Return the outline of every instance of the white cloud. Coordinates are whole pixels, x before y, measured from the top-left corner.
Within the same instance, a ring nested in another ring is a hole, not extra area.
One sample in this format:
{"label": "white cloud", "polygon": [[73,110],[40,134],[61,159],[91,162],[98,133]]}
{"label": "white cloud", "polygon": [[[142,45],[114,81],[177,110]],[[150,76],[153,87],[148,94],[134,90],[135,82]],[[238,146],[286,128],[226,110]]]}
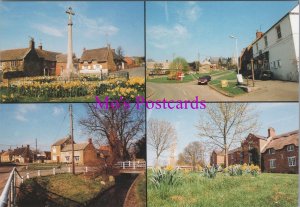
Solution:
{"label": "white cloud", "polygon": [[52,112],[53,116],[58,116],[65,111],[64,110],[62,107],[57,107],[56,105],[53,109],[53,114]]}
{"label": "white cloud", "polygon": [[175,24],[174,26],[170,27],[160,25],[156,26],[149,27],[148,31],[147,32],[147,37],[149,38],[148,42],[155,47],[160,49],[164,49],[171,46],[175,45],[185,40],[189,37],[189,33],[186,27],[180,24]]}
{"label": "white cloud", "polygon": [[15,115],[15,119],[18,119],[16,120],[24,122],[28,121],[28,116],[29,116],[31,115],[27,113],[31,112],[37,109],[37,106],[34,104],[20,104],[22,105],[18,105],[17,109],[16,107]]}
{"label": "white cloud", "polygon": [[100,18],[93,19],[95,18],[90,18],[84,15],[80,14],[78,14],[77,17],[78,23],[78,27],[80,31],[83,31],[83,34],[88,37],[92,37],[98,34],[105,35],[114,35],[118,33],[119,32],[119,28],[111,24],[107,23],[104,19],[99,17]]}
{"label": "white cloud", "polygon": [[188,2],[185,7],[177,11],[180,23],[181,22],[195,22],[199,17],[201,13],[201,9],[197,4],[196,2]]}
{"label": "white cloud", "polygon": [[34,28],[43,33],[48,35],[58,37],[63,37],[64,35],[64,31],[66,30],[62,29],[59,29],[52,26],[48,26],[43,24],[37,24],[33,25],[33,27]]}

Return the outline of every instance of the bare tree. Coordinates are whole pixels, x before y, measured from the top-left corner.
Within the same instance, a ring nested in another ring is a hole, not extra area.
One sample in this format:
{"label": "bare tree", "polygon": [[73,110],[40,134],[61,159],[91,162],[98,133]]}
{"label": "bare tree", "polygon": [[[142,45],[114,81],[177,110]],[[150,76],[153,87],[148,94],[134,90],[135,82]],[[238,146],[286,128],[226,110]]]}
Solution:
{"label": "bare tree", "polygon": [[203,166],[205,162],[205,158],[204,153],[205,155],[205,150],[204,146],[201,142],[197,141],[196,141],[189,143],[184,149],[182,153],[179,154],[179,158],[178,163],[181,164],[187,164],[192,165],[193,169],[194,172],[197,164],[198,164]]}
{"label": "bare tree", "polygon": [[93,135],[97,138],[99,143],[107,143],[111,147],[113,156],[111,162],[129,159],[129,150],[132,145],[145,134],[145,115],[144,110],[138,110],[132,103],[129,109],[122,107],[117,109],[115,108],[111,108],[107,109],[97,108],[92,104],[87,104],[87,117],[80,120],[80,123],[83,127],[89,134]]}
{"label": "bare tree", "polygon": [[228,159],[228,150],[232,147],[240,144],[242,140],[248,133],[253,132],[257,130],[258,123],[256,117],[257,117],[252,108],[246,103],[212,103],[207,106],[205,116],[200,119],[197,127],[199,131],[199,137],[205,141],[208,146],[218,147],[224,150],[225,157],[224,162],[225,167],[227,167]]}
{"label": "bare tree", "polygon": [[155,152],[156,159],[155,162],[155,166],[159,165],[158,164],[159,157],[160,157],[162,153],[171,148],[171,147],[173,143],[176,139],[176,131],[172,124],[169,122],[162,120],[155,119],[151,119],[148,121],[147,128],[147,141],[149,146],[152,147]]}
{"label": "bare tree", "polygon": [[116,53],[121,59],[124,55],[124,51],[122,47],[120,45],[116,50]]}

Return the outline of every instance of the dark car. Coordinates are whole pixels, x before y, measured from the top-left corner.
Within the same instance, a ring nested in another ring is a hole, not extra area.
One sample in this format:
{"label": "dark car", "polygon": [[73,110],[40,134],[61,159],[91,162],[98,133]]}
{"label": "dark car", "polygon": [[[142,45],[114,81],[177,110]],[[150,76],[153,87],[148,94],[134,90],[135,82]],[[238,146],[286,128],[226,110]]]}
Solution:
{"label": "dark car", "polygon": [[270,70],[266,70],[262,72],[261,79],[264,80],[271,80],[273,78],[273,74]]}
{"label": "dark car", "polygon": [[211,76],[202,76],[204,77],[199,77],[198,81],[198,85],[207,84],[209,84],[207,83],[211,80]]}

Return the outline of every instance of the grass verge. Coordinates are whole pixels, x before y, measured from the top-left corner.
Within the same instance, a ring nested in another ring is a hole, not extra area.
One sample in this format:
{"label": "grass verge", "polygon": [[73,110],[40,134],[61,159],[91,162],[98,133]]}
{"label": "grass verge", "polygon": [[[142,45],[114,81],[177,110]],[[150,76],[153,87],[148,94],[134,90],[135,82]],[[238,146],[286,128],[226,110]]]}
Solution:
{"label": "grass verge", "polygon": [[148,181],[147,188],[148,196],[147,203],[149,207],[158,207],[162,206],[167,207],[202,207],[211,206],[234,207],[254,207],[258,206],[271,207],[296,207],[298,199],[298,175],[284,174],[272,174],[264,173],[256,177],[246,176],[241,176],[231,177],[220,174],[214,179],[205,178],[196,173],[190,173],[186,174],[182,177],[181,184],[177,186],[163,186],[158,189],[150,182],[151,172],[148,172],[147,181]]}

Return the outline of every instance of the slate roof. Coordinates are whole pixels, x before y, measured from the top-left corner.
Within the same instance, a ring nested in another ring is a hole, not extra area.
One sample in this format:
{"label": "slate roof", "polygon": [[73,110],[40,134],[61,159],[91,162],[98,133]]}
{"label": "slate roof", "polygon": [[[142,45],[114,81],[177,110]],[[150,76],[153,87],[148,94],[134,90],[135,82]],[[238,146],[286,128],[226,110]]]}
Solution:
{"label": "slate roof", "polygon": [[[74,151],[84,150],[89,144],[90,143],[82,143],[78,144],[74,144]],[[72,146],[73,145],[69,144],[64,147],[63,148],[61,151],[63,152],[70,151],[72,150]]]}
{"label": "slate roof", "polygon": [[4,50],[0,51],[0,59],[1,61],[18,60],[22,60],[27,54],[30,50],[30,48],[19,48],[21,49],[16,49]]}
{"label": "slate roof", "polygon": [[39,57],[44,59],[45,60],[52,61],[56,61],[56,56],[62,53],[55,52],[44,50],[39,49],[35,49]]}
{"label": "slate roof", "polygon": [[13,150],[12,155],[25,157],[29,157],[32,153],[30,149],[28,148],[30,147],[20,147],[22,148],[17,148]]}
{"label": "slate roof", "polygon": [[63,144],[67,141],[69,141],[67,140],[72,138],[69,136],[64,138],[63,138],[57,141],[53,144],[51,145],[54,146],[58,146]]}
{"label": "slate roof", "polygon": [[296,131],[293,131],[279,135],[275,136],[266,146],[262,152],[263,154],[267,149],[274,148],[275,150],[279,150],[285,147],[285,146],[293,144],[293,145],[298,146],[299,146],[299,130],[294,130]]}

